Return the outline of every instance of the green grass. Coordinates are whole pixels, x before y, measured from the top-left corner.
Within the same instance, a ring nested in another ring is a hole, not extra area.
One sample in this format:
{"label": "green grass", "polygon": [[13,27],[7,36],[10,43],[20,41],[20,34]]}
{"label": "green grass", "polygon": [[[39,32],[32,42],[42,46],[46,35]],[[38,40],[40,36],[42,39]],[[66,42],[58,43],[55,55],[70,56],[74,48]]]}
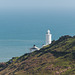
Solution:
{"label": "green grass", "polygon": [[0,73],[0,75],[4,74],[5,75],[4,73],[7,73],[5,74],[10,73],[7,75],[13,75],[11,74],[18,75],[75,75],[75,38],[70,36],[63,36],[61,37],[57,40],[52,42],[52,44],[45,46],[38,51],[35,51],[31,53],[25,54],[19,57],[15,57],[10,60],[7,62],[6,61],[7,67],[4,68]]}

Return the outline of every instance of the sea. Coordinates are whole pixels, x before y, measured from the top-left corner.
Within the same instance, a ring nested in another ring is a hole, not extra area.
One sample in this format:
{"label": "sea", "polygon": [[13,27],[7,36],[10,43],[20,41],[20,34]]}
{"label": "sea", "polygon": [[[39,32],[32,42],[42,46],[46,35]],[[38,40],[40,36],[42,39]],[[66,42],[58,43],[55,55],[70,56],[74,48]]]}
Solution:
{"label": "sea", "polygon": [[49,28],[50,30],[51,35],[52,33],[52,40],[56,40],[60,38],[59,37],[66,35],[69,35],[74,36],[75,34],[75,13],[74,11],[66,10],[62,11],[64,10],[60,10],[56,11],[58,10],[42,11],[16,11],[17,10],[13,11],[11,10],[9,11],[0,11],[0,62],[6,62],[12,58],[13,57],[17,57],[21,56],[26,53],[30,53],[30,48],[34,45],[35,45],[40,48],[41,48],[43,44],[45,44],[46,37],[46,33]]}

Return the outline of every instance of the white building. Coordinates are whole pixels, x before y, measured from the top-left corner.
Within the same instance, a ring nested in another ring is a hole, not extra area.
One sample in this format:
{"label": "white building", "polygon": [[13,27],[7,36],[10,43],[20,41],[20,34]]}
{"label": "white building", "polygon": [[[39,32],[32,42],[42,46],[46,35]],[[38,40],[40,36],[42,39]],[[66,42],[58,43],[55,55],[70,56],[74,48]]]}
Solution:
{"label": "white building", "polygon": [[35,50],[40,50],[40,48],[39,48],[34,45],[31,49],[30,47],[30,52],[37,51]]}
{"label": "white building", "polygon": [[46,34],[46,45],[51,44],[51,39],[52,35],[50,34],[50,30],[48,30]]}
{"label": "white building", "polygon": [[[46,45],[41,46],[43,47],[47,45],[51,44],[52,41],[51,40],[52,35],[50,34],[50,30],[48,30],[46,34]],[[30,47],[30,52],[37,51],[35,50],[40,50],[40,48],[39,48],[34,45],[31,49]]]}

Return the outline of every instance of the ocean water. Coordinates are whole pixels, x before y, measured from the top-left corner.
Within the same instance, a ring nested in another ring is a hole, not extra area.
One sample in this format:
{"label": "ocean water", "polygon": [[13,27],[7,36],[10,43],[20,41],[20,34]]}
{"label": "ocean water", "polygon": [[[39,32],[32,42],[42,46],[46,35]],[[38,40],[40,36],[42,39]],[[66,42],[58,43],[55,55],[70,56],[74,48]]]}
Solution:
{"label": "ocean water", "polygon": [[30,52],[29,48],[31,48],[34,44],[40,48],[43,45],[41,44],[45,44],[45,40],[46,32],[49,28],[50,29],[52,36],[52,40],[57,40],[60,36],[65,35],[71,35],[71,36],[75,35],[75,11],[69,10],[59,10],[39,11],[40,12],[34,11],[19,11],[13,10],[15,11],[10,10],[10,11],[8,10],[6,11],[0,11],[0,62],[5,62],[12,58],[13,57],[20,56],[26,53],[29,53]]}
{"label": "ocean water", "polygon": [[41,40],[0,40],[0,62],[3,62],[7,61],[13,57],[21,56],[22,55],[26,53],[30,53],[30,49],[33,45],[34,44],[35,44],[40,47],[42,46],[43,41]]}

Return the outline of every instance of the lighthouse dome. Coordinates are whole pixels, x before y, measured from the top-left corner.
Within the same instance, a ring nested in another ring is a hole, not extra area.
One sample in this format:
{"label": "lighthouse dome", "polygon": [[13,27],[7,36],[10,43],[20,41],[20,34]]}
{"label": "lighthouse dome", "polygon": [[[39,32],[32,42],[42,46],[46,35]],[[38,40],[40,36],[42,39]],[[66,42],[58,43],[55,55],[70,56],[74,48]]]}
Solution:
{"label": "lighthouse dome", "polygon": [[48,29],[47,34],[50,34],[50,30],[49,31]]}

